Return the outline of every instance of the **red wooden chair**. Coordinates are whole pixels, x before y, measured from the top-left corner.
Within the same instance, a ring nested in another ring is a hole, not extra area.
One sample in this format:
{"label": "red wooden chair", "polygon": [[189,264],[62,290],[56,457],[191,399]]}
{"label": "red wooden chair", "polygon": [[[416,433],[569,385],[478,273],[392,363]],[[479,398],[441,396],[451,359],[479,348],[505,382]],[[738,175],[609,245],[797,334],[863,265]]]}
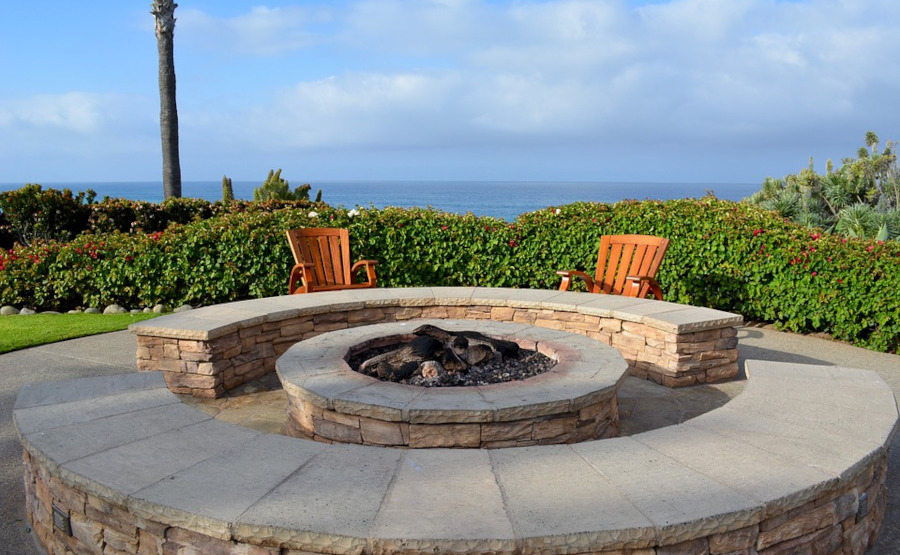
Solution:
{"label": "red wooden chair", "polygon": [[[364,288],[374,288],[376,284],[375,266],[379,262],[374,260],[361,260],[350,266],[350,254],[349,233],[347,229],[328,228],[305,228],[286,231],[288,239],[296,263],[291,271],[289,281],[289,294]],[[355,277],[363,267],[366,271],[366,282],[355,282]]]}
{"label": "red wooden chair", "polygon": [[559,290],[568,291],[573,277],[577,277],[585,281],[589,292],[621,295],[631,297],[645,298],[650,292],[660,301],[663,297],[661,289],[655,278],[670,241],[665,238],[642,235],[610,235],[601,237],[596,273],[593,279],[584,272],[576,271],[557,271],[563,278]]}

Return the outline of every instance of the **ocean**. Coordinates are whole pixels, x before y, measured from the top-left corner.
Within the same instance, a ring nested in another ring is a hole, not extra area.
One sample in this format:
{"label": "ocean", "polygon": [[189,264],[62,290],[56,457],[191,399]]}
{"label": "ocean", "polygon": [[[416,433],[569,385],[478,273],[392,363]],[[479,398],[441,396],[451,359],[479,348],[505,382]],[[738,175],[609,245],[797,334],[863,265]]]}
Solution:
{"label": "ocean", "polygon": [[[323,201],[333,206],[354,207],[430,207],[451,213],[464,214],[470,212],[478,216],[489,216],[511,221],[520,214],[581,201],[612,203],[629,199],[643,200],[647,199],[660,200],[703,197],[710,192],[720,199],[738,201],[761,189],[761,184],[733,183],[712,184],[668,183],[571,182],[449,181],[379,181],[365,182],[323,181],[311,183],[311,199],[321,190]],[[70,189],[76,192],[92,189],[98,193],[98,200],[105,196],[155,202],[164,200],[161,182],[115,182],[85,183],[41,183],[45,188]],[[182,196],[200,198],[213,201],[222,199],[221,181],[184,181],[182,187]],[[237,199],[252,199],[254,191],[262,182],[235,182],[232,188]],[[24,184],[0,184],[0,191],[19,189]],[[291,181],[292,189],[303,182]]]}

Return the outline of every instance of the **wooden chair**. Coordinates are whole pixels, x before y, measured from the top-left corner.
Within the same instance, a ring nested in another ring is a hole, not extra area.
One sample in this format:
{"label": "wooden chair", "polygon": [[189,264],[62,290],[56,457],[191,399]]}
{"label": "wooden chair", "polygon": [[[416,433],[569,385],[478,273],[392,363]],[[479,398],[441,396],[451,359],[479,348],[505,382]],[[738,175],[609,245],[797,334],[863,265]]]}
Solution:
{"label": "wooden chair", "polygon": [[661,289],[655,278],[670,241],[665,238],[642,235],[610,235],[601,237],[596,273],[593,279],[584,272],[576,271],[557,271],[563,278],[559,290],[566,291],[570,288],[572,278],[576,277],[585,281],[589,292],[613,294],[631,297],[645,298],[651,291],[658,301],[663,298]]}
{"label": "wooden chair", "polygon": [[[374,288],[376,284],[375,266],[379,262],[374,260],[360,260],[350,267],[350,252],[349,233],[347,229],[327,228],[306,228],[286,231],[296,265],[291,270],[289,281],[289,294],[364,288]],[[354,278],[362,267],[366,269],[366,282],[354,283]]]}

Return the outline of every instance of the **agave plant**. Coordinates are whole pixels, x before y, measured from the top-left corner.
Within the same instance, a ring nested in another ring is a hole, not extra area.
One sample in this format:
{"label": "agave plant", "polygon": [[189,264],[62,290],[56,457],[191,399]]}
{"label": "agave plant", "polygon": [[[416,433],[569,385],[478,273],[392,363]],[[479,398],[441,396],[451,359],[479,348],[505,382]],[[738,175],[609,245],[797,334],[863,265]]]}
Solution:
{"label": "agave plant", "polygon": [[848,236],[887,239],[900,239],[900,218],[896,215],[900,207],[900,171],[894,143],[889,141],[884,149],[879,153],[879,141],[876,133],[868,132],[865,137],[866,146],[859,149],[856,159],[845,158],[841,167],[835,170],[829,159],[825,176],[816,174],[811,161],[809,167],[781,179],[765,178],[760,191],[744,200],[767,209],[778,211],[782,216],[811,227],[819,227]]}
{"label": "agave plant", "polygon": [[779,212],[783,216],[787,218],[792,218],[801,211],[800,200],[800,194],[786,189],[784,189],[775,196],[767,199],[759,203],[762,208]]}
{"label": "agave plant", "polygon": [[839,212],[837,222],[834,230],[848,237],[867,238],[873,237],[877,235],[880,227],[875,209],[871,206],[863,202],[858,202],[844,208]]}

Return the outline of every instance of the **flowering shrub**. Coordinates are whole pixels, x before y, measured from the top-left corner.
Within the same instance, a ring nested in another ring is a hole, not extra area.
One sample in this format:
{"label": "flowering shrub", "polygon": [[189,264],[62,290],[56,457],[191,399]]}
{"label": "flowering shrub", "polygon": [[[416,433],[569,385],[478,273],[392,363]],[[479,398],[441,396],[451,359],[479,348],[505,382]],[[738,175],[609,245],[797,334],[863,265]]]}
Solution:
{"label": "flowering shrub", "polygon": [[640,233],[669,237],[671,243],[658,275],[667,300],[737,312],[749,319],[773,322],[785,329],[800,332],[821,331],[865,347],[887,351],[900,349],[900,305],[895,298],[900,286],[900,244],[843,238],[812,231],[752,205],[721,201],[710,197],[698,200],[623,202],[615,204],[576,203],[521,215],[515,222],[421,209],[342,209],[320,204],[284,209],[273,206],[236,212],[150,232],[85,234],[68,243],[52,242],[0,251],[0,303],[49,309],[96,306],[112,302],[127,306],[206,304],[284,294],[293,260],[283,230],[301,227],[345,227],[350,230],[352,259],[378,259],[379,286],[482,286],[556,289],[559,283],[558,269],[594,271],[601,234]]}
{"label": "flowering shrub", "polygon": [[[22,244],[28,245],[34,242],[57,239],[64,240],[73,237],[87,228],[91,204],[95,195],[94,191],[81,192],[76,195],[69,189],[59,191],[52,188],[45,190],[39,184],[27,184],[19,190],[0,192],[0,211],[3,217],[3,227],[6,237],[11,236]],[[7,243],[0,246],[5,247],[12,246]]]}

